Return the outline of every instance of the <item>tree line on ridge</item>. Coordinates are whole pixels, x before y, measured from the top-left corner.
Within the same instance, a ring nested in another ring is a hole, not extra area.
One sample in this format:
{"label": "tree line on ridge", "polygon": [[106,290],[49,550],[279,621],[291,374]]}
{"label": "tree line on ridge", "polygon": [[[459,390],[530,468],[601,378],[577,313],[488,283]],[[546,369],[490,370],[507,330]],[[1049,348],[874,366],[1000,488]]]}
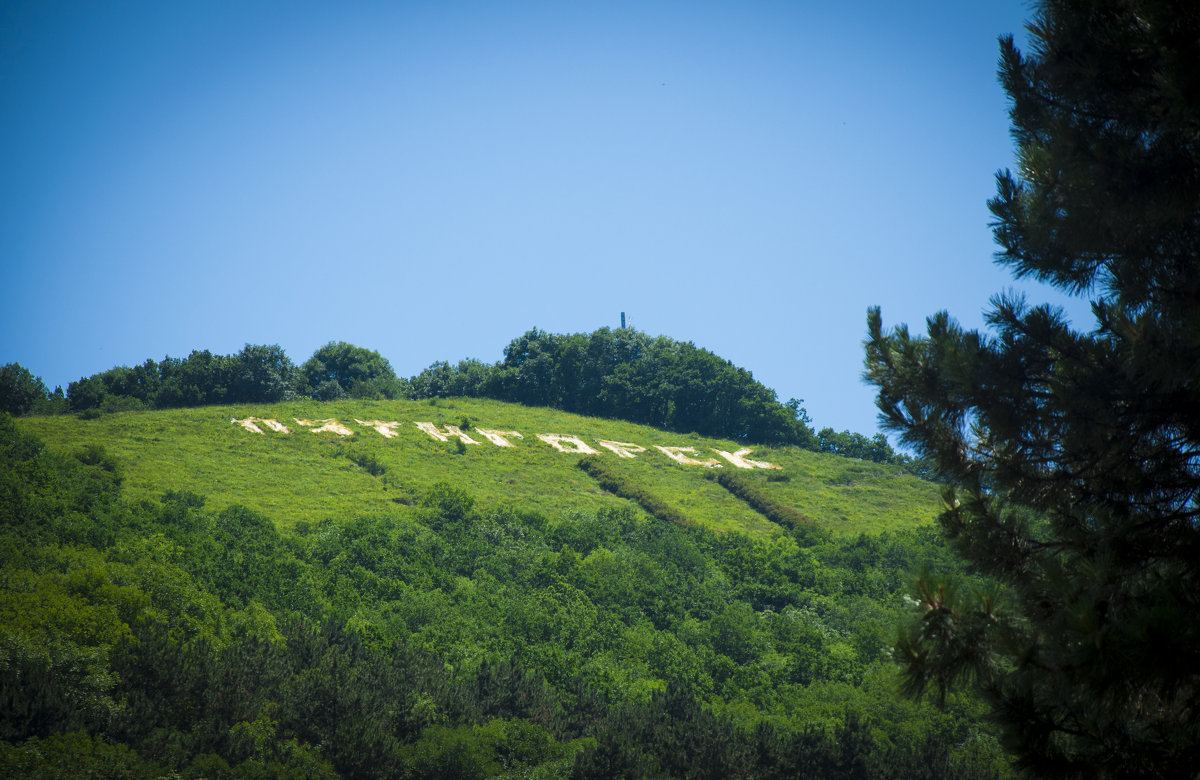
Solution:
{"label": "tree line on ridge", "polygon": [[775,392],[754,379],[752,373],[703,348],[663,336],[654,337],[631,328],[612,329],[605,327],[591,333],[553,334],[534,328],[512,341],[496,364],[469,359],[454,365],[440,360],[410,379],[398,377],[387,359],[377,352],[344,342],[329,342],[298,367],[279,345],[247,345],[237,354],[219,355],[200,349],[183,358],[150,359],[134,367],[119,366],[70,383],[65,394],[59,387],[51,393],[40,379],[15,362],[0,368],[0,409],[13,414],[75,413],[87,416],[110,412],[237,403],[267,403],[307,398],[323,401],[342,399],[418,399],[463,396],[550,407],[584,415],[620,419],[668,430],[770,445],[789,445],[878,462],[912,465],[907,457],[894,452],[882,434],[871,436],[828,428],[815,432],[800,399],[780,403]]}

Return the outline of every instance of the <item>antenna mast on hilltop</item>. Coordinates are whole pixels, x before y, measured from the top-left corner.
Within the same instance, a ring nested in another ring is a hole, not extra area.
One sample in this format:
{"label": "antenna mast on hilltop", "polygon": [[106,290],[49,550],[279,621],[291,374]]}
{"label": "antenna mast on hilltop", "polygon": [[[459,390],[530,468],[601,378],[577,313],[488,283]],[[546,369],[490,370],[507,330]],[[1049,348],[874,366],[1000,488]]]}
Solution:
{"label": "antenna mast on hilltop", "polygon": [[620,326],[623,330],[626,326],[626,319],[625,312],[622,311],[620,316],[621,320],[621,326]]}

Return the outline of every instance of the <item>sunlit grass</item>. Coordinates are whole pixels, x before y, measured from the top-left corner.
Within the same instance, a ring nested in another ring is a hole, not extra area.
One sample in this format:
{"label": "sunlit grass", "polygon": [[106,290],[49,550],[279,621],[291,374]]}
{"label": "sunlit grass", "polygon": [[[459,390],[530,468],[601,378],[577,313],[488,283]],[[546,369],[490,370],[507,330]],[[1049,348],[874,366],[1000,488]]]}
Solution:
{"label": "sunlit grass", "polygon": [[[166,490],[186,490],[205,495],[212,509],[239,503],[265,513],[284,529],[323,518],[393,512],[413,502],[434,483],[445,480],[467,490],[482,507],[514,505],[558,518],[565,512],[631,505],[601,490],[594,480],[574,466],[580,456],[559,452],[535,437],[540,433],[574,434],[597,449],[607,465],[702,526],[760,536],[779,532],[775,525],[706,477],[705,467],[679,465],[653,449],[654,445],[696,447],[698,458],[715,457],[713,450],[735,451],[741,446],[729,441],[667,432],[622,421],[584,417],[555,410],[473,399],[386,401],[300,402],[258,406],[231,406],[110,414],[91,420],[63,417],[28,417],[17,422],[55,448],[77,449],[89,444],[103,445],[123,468],[127,497],[156,501]],[[782,470],[740,471],[773,500],[797,509],[837,536],[873,533],[930,522],[939,510],[938,490],[897,468],[790,448],[756,447],[749,457],[778,464]],[[468,434],[481,444],[464,447],[437,441],[413,425],[420,420],[445,425],[469,424]],[[278,419],[293,432],[252,434],[230,420],[252,417]],[[356,432],[349,437],[314,432],[296,424],[295,419],[336,419]],[[647,449],[629,461],[595,445],[597,439],[634,443]],[[478,427],[522,433],[509,449],[495,446],[474,430]],[[400,421],[395,438],[387,438],[354,420]],[[356,460],[372,459],[386,470],[374,477]]]}

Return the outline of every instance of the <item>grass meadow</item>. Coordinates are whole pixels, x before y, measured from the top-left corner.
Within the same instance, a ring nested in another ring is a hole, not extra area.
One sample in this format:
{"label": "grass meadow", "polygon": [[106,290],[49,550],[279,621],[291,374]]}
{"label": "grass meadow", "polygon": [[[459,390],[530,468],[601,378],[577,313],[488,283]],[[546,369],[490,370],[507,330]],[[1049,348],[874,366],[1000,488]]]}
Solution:
{"label": "grass meadow", "polygon": [[[777,527],[705,475],[708,468],[678,464],[653,447],[694,447],[696,459],[717,458],[715,450],[734,452],[745,444],[665,431],[622,421],[579,416],[560,411],[478,399],[439,399],[432,401],[308,401],[252,406],[240,405],[104,414],[92,420],[69,416],[20,418],[17,425],[41,438],[50,448],[71,450],[93,445],[103,446],[122,468],[127,497],[155,501],[167,490],[186,490],[206,496],[210,509],[240,504],[266,514],[286,532],[297,524],[332,517],[393,513],[415,503],[432,484],[445,481],[467,490],[481,507],[518,506],[556,518],[568,513],[630,504],[604,491],[576,465],[580,455],[560,452],[537,438],[540,433],[575,435],[594,448],[613,470],[702,526],[761,537],[777,533]],[[778,464],[781,469],[738,471],[769,497],[800,512],[837,536],[853,536],[930,523],[940,510],[939,489],[898,468],[787,447],[754,447],[748,458]],[[441,443],[418,428],[415,422],[462,426],[479,445],[459,446],[456,439]],[[291,429],[291,433],[252,433],[231,421],[249,417],[276,419]],[[355,432],[345,437],[300,426],[297,419],[338,421]],[[625,460],[595,444],[598,439],[636,444],[647,450]],[[477,428],[520,432],[512,447],[497,447],[477,432]],[[400,422],[392,439],[355,420]]]}

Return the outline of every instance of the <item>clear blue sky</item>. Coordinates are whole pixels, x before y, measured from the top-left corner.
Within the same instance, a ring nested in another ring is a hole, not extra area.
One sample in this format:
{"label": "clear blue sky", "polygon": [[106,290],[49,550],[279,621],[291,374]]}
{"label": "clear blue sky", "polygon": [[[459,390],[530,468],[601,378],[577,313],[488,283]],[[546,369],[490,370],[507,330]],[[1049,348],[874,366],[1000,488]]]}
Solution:
{"label": "clear blue sky", "polygon": [[866,308],[880,304],[886,322],[922,327],[925,316],[946,308],[967,326],[978,327],[989,297],[1012,282],[994,263],[987,205],[996,170],[1013,164],[1005,100],[995,76],[999,34],[1020,34],[1029,9],[1021,2],[579,2],[312,3],[6,0],[0,7],[0,242],[4,290],[0,318],[0,363],[19,362],[54,387],[102,370],[202,349],[230,354],[248,343],[280,343],[298,365],[327,341],[343,340],[377,350],[405,377],[438,360],[499,360],[508,341],[534,326],[557,333],[618,326],[622,310],[640,330],[696,343],[750,370],[783,399],[802,397],[815,425],[873,433],[877,428],[872,389],[861,381]]}

